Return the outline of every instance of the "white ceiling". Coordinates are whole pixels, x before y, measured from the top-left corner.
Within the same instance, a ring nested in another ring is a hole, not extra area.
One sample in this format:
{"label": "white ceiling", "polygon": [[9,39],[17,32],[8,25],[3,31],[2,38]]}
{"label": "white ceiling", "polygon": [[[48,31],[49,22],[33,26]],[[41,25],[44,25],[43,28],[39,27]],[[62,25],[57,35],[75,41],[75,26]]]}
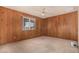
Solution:
{"label": "white ceiling", "polygon": [[[69,6],[5,6],[8,8],[12,9],[26,13],[36,16],[43,18],[45,18],[49,17],[63,14],[75,11],[77,10],[77,7]],[[41,15],[44,8],[46,8],[45,11],[45,16],[43,16]]]}

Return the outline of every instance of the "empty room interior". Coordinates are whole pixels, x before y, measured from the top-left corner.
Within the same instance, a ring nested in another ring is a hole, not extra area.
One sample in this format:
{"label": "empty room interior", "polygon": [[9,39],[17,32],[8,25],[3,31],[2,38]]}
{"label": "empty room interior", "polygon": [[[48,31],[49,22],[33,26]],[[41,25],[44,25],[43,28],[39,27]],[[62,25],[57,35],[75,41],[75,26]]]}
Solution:
{"label": "empty room interior", "polygon": [[0,6],[0,53],[78,53],[78,8],[75,6]]}

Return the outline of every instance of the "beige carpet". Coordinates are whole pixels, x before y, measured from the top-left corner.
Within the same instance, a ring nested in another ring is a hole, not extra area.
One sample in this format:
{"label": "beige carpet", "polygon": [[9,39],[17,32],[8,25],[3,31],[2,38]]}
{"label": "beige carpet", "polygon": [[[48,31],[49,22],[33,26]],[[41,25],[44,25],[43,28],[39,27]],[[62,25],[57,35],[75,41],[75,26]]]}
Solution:
{"label": "beige carpet", "polygon": [[30,53],[28,52],[33,53],[61,53],[59,52],[64,53],[68,53],[66,52],[70,53],[74,53],[78,52],[77,48],[72,47],[71,45],[71,41],[70,40],[66,40],[62,39],[49,37],[43,36],[42,37],[38,37],[31,39],[21,41],[17,42],[4,45],[1,45],[0,48],[0,52],[7,52],[5,53],[9,52],[7,53],[11,52],[9,53],[13,52],[14,54],[14,52],[19,53],[23,53],[21,52],[25,53],[24,52]]}

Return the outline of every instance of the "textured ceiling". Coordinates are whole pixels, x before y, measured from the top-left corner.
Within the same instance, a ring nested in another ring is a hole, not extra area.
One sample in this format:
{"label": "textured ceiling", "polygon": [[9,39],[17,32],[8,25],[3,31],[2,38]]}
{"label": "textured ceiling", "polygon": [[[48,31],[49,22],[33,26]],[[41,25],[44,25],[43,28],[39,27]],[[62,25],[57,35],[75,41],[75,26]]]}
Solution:
{"label": "textured ceiling", "polygon": [[[5,6],[5,7],[19,11],[30,14],[36,16],[43,18],[45,18],[49,17],[63,14],[75,11],[77,10],[77,7],[69,6]],[[45,8],[45,15],[43,16],[41,15],[44,8]]]}

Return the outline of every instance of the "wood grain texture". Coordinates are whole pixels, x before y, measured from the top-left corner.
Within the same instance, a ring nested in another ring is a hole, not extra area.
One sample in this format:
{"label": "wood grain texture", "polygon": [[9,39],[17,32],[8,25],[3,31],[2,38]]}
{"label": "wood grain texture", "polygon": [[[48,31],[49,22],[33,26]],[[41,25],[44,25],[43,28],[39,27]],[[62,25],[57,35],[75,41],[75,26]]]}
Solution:
{"label": "wood grain texture", "polygon": [[41,33],[43,36],[49,36],[47,35],[48,31],[48,27],[47,29],[48,24],[48,20],[47,19],[43,19],[42,22]]}
{"label": "wood grain texture", "polygon": [[[54,37],[67,39],[72,40],[78,40],[78,22],[77,24],[78,20],[78,17],[77,12],[74,12],[70,13],[57,16],[47,18],[42,20],[41,18],[34,16],[24,13],[9,9],[8,8],[0,7],[0,44],[3,44],[16,41],[27,39],[39,36],[44,36],[42,35],[47,36],[49,36]],[[21,30],[23,29],[23,21],[22,16],[26,16],[35,18],[36,20],[36,29],[34,30],[25,31]]]}
{"label": "wood grain texture", "polygon": [[[27,14],[23,13],[13,10],[2,7],[0,7],[0,44],[4,44],[10,42],[12,42],[25,39],[36,37],[41,35],[41,26],[42,22],[41,18]],[[36,29],[35,30],[23,31],[23,21],[22,16],[26,16],[35,18],[36,20]]]}
{"label": "wood grain texture", "polygon": [[60,15],[52,17],[51,17],[44,19],[48,21],[46,23],[48,24],[43,26],[47,26],[47,32],[46,30],[45,32],[46,29],[43,29],[43,31],[46,35],[54,37],[62,38],[72,40],[76,40],[77,42],[78,38],[78,16],[77,12],[71,12],[71,13]]}

